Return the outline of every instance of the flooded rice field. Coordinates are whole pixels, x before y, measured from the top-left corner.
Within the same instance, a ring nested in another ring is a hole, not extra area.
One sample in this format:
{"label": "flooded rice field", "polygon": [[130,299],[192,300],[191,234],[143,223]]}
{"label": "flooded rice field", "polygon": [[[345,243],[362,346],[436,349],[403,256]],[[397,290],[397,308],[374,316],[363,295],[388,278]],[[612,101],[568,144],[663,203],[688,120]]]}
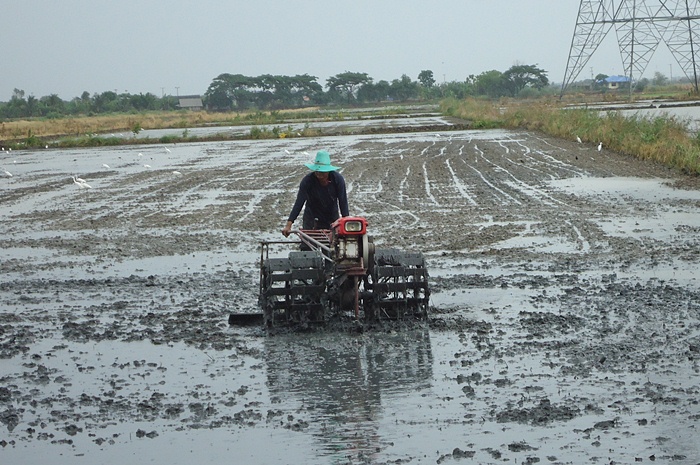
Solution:
{"label": "flooded rice field", "polygon": [[[588,145],[517,131],[456,131],[446,130],[395,134],[2,153],[0,167],[13,174],[0,179],[0,462],[17,464],[230,463],[268,464],[581,463],[700,463],[700,281],[700,185],[698,179]],[[424,252],[432,287],[430,321],[409,327],[351,333],[332,331],[268,335],[259,327],[230,327],[228,313],[257,312],[259,240],[282,239],[281,232],[309,158],[319,149],[327,149],[347,180],[351,214],[366,216],[376,245]],[[71,176],[83,178],[92,188],[79,188]]]}

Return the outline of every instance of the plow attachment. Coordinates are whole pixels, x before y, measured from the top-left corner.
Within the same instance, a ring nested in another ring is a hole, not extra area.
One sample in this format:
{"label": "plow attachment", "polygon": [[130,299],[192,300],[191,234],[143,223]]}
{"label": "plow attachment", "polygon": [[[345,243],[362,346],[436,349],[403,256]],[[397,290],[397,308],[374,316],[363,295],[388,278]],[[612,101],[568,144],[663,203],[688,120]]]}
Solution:
{"label": "plow attachment", "polygon": [[[261,243],[259,302],[263,315],[250,316],[230,314],[229,324],[246,324],[253,321],[263,322],[265,327],[306,327],[346,321],[369,323],[385,320],[409,321],[427,319],[430,294],[426,264],[422,254],[390,248],[376,250],[373,243],[366,234],[366,219],[357,217],[345,217],[334,223],[331,230],[301,230],[293,231],[299,238],[298,242],[269,241]],[[271,244],[296,244],[297,250],[290,251],[286,257],[271,257]]]}

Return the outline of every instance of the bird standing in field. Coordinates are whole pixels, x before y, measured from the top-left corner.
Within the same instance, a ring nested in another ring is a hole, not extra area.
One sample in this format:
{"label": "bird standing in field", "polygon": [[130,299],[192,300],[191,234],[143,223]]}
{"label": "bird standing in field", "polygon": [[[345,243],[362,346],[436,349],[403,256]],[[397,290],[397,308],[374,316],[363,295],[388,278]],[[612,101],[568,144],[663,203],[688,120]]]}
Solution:
{"label": "bird standing in field", "polygon": [[582,143],[582,140],[581,139],[577,134],[576,139],[578,143]]}
{"label": "bird standing in field", "polygon": [[92,187],[84,180],[80,178],[76,178],[75,176],[72,176],[73,181],[79,188],[84,189],[91,189]]}
{"label": "bird standing in field", "polygon": [[600,142],[597,148],[597,150],[600,152],[601,151],[603,146],[602,142]]}

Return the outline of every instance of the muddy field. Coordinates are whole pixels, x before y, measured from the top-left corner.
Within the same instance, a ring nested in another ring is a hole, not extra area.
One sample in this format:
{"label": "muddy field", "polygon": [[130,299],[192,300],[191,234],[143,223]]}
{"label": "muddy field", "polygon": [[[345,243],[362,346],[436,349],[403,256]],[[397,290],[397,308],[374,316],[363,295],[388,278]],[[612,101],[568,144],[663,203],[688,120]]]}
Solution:
{"label": "muddy field", "polygon": [[[700,247],[700,182],[670,170],[592,146],[520,132],[451,130],[444,120],[444,130],[403,133],[97,149],[0,153],[0,168],[13,174],[0,179],[0,463],[26,464],[221,463],[277,464],[560,463],[700,463]],[[367,216],[376,245],[422,251],[428,260],[432,290],[430,321],[414,327],[353,334],[329,331],[269,336],[257,327],[228,327],[229,312],[257,312],[258,241],[279,238],[307,160],[319,149],[328,150],[348,182],[351,214]],[[70,176],[83,177],[92,188],[80,189]]]}

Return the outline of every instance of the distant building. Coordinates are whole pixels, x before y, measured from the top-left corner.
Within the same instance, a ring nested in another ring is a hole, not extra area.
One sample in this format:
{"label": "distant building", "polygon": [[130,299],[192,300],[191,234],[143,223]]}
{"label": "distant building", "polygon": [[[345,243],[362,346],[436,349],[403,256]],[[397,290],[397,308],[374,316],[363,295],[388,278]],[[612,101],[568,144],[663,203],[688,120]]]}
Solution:
{"label": "distant building", "polygon": [[609,89],[618,89],[622,83],[629,83],[629,77],[616,75],[617,76],[609,76],[603,80],[607,85]]}
{"label": "distant building", "polygon": [[178,106],[182,109],[197,111],[195,110],[201,110],[204,108],[201,96],[195,95],[188,96],[178,96],[179,101]]}

